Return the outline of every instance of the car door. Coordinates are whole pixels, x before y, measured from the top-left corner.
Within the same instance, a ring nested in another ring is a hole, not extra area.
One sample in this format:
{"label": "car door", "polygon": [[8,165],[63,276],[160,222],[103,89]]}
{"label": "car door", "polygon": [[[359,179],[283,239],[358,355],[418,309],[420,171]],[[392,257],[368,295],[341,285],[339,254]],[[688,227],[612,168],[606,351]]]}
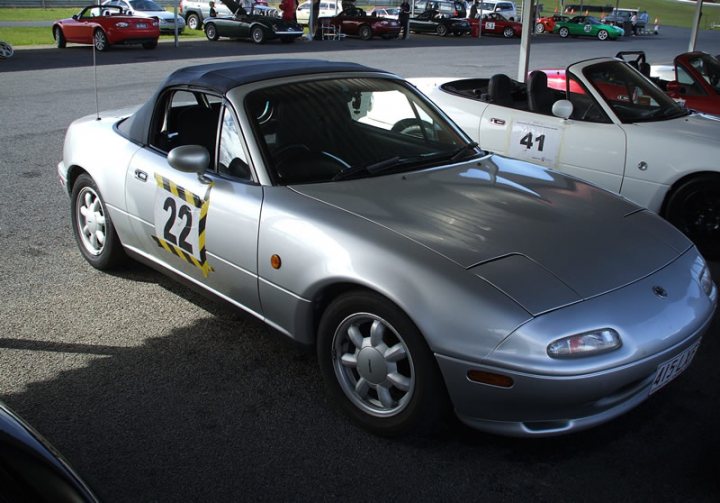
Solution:
{"label": "car door", "polygon": [[[263,196],[262,187],[254,181],[242,135],[233,109],[219,97],[184,91],[168,91],[172,96],[162,102],[165,118],[158,122],[158,130],[151,135],[151,146],[140,150],[132,160],[126,175],[126,192],[127,210],[132,222],[134,240],[129,244],[150,260],[159,263],[190,280],[204,285],[225,298],[253,312],[261,312],[257,289],[257,235]],[[177,170],[168,163],[166,151],[173,147],[192,144],[204,145],[211,153],[211,168],[202,175]],[[210,105],[213,114],[183,116],[203,105]],[[214,117],[215,125],[211,125],[206,117]],[[192,101],[200,96],[199,102]]]}
{"label": "car door", "polygon": [[432,12],[427,11],[418,15],[417,17],[410,19],[410,29],[417,32],[434,32],[436,29],[438,23],[432,18]]}
{"label": "car door", "polygon": [[608,190],[620,192],[625,170],[626,143],[624,130],[611,121],[598,105],[592,96],[577,83],[571,87],[582,91],[567,96],[576,108],[568,119],[536,113],[523,109],[500,106],[496,104],[488,105],[480,120],[480,144],[484,149],[514,158],[524,160],[552,168],[591,182]]}
{"label": "car door", "polygon": [[67,42],[82,43],[91,43],[93,28],[97,25],[95,18],[100,16],[100,7],[85,8],[74,20],[63,25],[63,33]]}

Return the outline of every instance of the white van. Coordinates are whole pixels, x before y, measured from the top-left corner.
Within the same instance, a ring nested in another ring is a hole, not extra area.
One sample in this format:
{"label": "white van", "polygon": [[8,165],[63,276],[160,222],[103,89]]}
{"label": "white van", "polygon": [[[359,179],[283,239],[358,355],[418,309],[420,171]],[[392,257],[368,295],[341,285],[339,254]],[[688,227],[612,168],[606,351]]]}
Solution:
{"label": "white van", "polygon": [[[494,12],[497,12],[501,14],[509,20],[517,20],[517,11],[514,3],[510,1],[503,1],[485,0],[479,2],[477,9],[477,17]],[[470,10],[473,3],[469,2],[467,5],[467,11],[469,17],[470,15]]]}
{"label": "white van", "polygon": [[[321,0],[320,4],[319,17],[333,17],[342,11],[342,6],[341,1],[329,0]],[[311,10],[311,1],[307,1],[300,4],[299,5],[296,11],[297,22],[302,25],[309,25],[310,14]]]}

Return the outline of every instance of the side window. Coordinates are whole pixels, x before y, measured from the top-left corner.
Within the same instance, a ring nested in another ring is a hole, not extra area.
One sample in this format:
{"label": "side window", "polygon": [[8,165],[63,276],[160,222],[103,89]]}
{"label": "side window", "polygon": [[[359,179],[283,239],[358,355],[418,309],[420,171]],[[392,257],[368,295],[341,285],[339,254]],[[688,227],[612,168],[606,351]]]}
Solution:
{"label": "side window", "polygon": [[569,77],[569,84],[567,98],[573,105],[573,111],[569,119],[588,122],[605,123],[612,123],[609,118],[591,95],[586,90],[582,84],[571,74]]}
{"label": "side window", "polygon": [[222,101],[220,97],[204,93],[181,90],[167,92],[162,102],[161,109],[157,111],[153,122],[154,131],[152,138],[151,145],[157,149],[166,153],[176,147],[186,145],[199,145],[204,147],[208,150],[211,160],[215,158],[219,114]]}
{"label": "side window", "polygon": [[703,90],[700,85],[696,83],[694,79],[690,76],[684,68],[677,66],[677,79],[679,83],[683,86],[685,90],[685,94],[692,96],[704,95],[705,94]]}
{"label": "side window", "polygon": [[236,120],[233,112],[229,107],[225,107],[222,120],[218,160],[218,173],[247,181],[252,181],[252,175],[243,146],[243,142],[241,132]]}

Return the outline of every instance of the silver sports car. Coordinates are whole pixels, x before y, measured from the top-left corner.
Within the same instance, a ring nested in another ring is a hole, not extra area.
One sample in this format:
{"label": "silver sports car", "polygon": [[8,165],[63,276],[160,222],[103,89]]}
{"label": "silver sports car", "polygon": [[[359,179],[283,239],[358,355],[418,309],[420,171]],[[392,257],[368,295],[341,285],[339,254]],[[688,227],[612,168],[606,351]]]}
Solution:
{"label": "silver sports car", "polygon": [[485,431],[518,436],[557,435],[597,425],[634,407],[674,379],[689,365],[716,308],[717,292],[703,258],[685,236],[651,212],[579,180],[532,164],[485,154],[427,98],[398,76],[355,64],[305,60],[270,60],[213,64],[184,68],[170,75],[148,102],[138,108],[77,119],[68,130],[58,174],[71,199],[72,226],[82,255],[96,269],[118,267],[129,256],[227,300],[295,340],[316,346],[319,364],[331,396],[360,425],[384,436],[428,429],[451,407],[463,422]]}

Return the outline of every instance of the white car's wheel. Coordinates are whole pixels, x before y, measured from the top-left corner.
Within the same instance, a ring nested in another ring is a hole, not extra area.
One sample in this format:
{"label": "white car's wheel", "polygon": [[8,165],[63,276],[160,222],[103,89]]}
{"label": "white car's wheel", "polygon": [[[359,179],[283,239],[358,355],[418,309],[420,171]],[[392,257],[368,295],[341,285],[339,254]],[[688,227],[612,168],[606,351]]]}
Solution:
{"label": "white car's wheel", "polygon": [[405,313],[385,298],[370,292],[356,291],[341,295],[327,307],[320,322],[317,344],[318,357],[323,376],[332,396],[354,421],[369,430],[381,435],[394,435],[430,429],[446,410],[447,397],[437,364],[419,331]]}
{"label": "white car's wheel", "polygon": [[191,29],[193,30],[197,30],[201,29],[202,22],[201,21],[200,17],[195,13],[190,13],[187,17],[186,22],[187,26]]}
{"label": "white car's wheel", "polygon": [[101,270],[114,268],[123,263],[127,258],[98,189],[90,175],[83,174],[78,177],[73,186],[71,202],[72,226],[77,243],[84,258],[94,267]]}

